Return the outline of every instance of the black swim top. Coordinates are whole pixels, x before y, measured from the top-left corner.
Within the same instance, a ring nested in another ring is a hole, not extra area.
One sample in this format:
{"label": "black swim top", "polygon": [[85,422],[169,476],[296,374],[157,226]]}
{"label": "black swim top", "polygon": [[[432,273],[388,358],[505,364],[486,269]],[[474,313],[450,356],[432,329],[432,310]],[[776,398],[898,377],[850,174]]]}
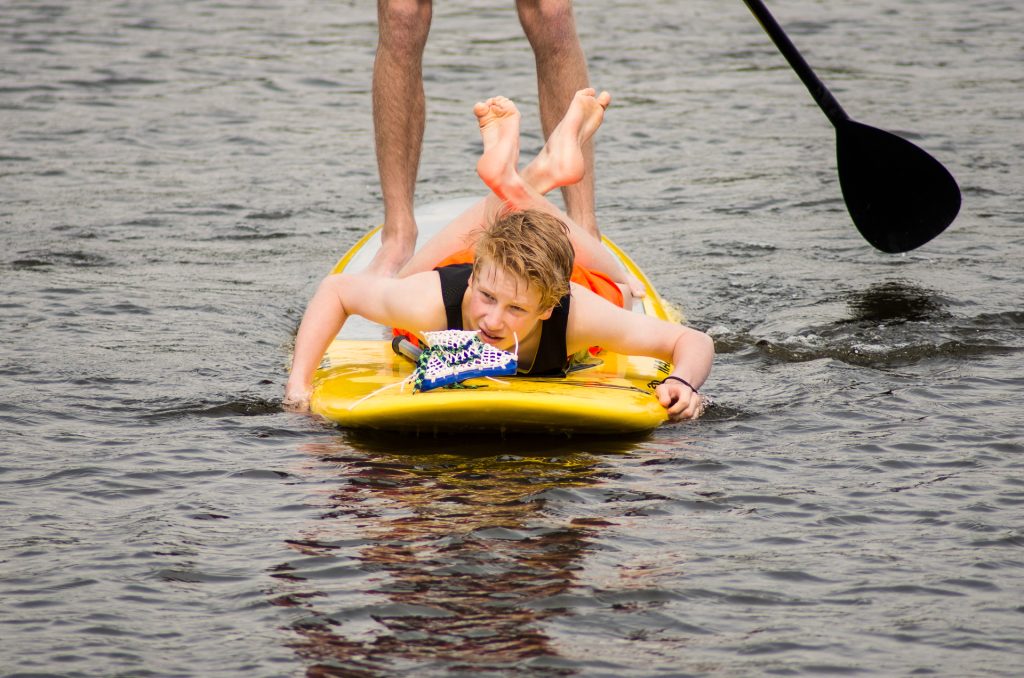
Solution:
{"label": "black swim top", "polygon": [[[530,369],[526,374],[530,376],[564,376],[568,361],[566,342],[566,331],[569,312],[570,295],[567,294],[561,298],[548,319],[541,322],[541,335],[536,357]],[[462,304],[472,270],[472,264],[455,264],[434,269],[440,274],[442,296],[446,312],[448,329],[462,330]]]}

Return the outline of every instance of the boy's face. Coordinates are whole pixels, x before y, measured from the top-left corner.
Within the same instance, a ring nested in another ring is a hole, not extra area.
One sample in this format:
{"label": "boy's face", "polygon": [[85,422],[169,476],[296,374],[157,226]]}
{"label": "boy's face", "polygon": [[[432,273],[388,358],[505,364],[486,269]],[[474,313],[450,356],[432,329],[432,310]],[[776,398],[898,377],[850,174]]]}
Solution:
{"label": "boy's face", "polygon": [[478,330],[481,340],[503,350],[514,350],[517,336],[520,343],[536,328],[539,322],[550,317],[554,308],[540,309],[540,292],[515,276],[494,266],[488,262],[483,262],[470,280],[468,306],[466,310],[468,325],[466,330]]}

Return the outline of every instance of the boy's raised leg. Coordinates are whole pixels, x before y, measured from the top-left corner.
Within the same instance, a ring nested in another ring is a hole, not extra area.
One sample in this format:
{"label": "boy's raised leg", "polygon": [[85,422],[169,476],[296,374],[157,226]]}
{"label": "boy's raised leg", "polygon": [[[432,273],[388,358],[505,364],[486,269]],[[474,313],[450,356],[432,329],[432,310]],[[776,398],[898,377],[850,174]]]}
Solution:
{"label": "boy's raised leg", "polygon": [[478,119],[483,146],[483,152],[477,164],[478,175],[497,197],[516,209],[527,209],[533,206],[534,199],[518,172],[520,119],[520,114],[514,103],[505,97],[498,96],[475,105],[473,110]]}
{"label": "boy's raised leg", "polygon": [[425,246],[403,271],[403,275],[429,268],[448,255],[472,244],[474,230],[482,228],[503,208],[541,210],[552,214],[567,223],[580,265],[604,272],[628,285],[634,296],[643,296],[643,286],[625,273],[595,235],[576,224],[556,206],[545,198],[543,194],[558,187],[578,182],[585,171],[585,161],[582,149],[600,126],[611,96],[604,92],[597,96],[590,88],[577,92],[564,118],[550,136],[544,148],[521,175],[518,171],[520,114],[513,102],[504,97],[494,97],[473,107],[478,120],[484,149],[477,165],[478,174],[491,191],[490,195],[451,223]]}
{"label": "boy's raised leg", "polygon": [[597,95],[592,87],[576,92],[564,116],[549,136],[542,150],[527,166],[522,173],[524,180],[543,195],[556,188],[577,183],[585,176],[587,165],[584,151],[590,139],[603,122],[604,113],[611,101],[611,95],[604,91]]}
{"label": "boy's raised leg", "polygon": [[626,286],[633,297],[640,298],[646,294],[643,284],[623,269],[602,244],[599,235],[581,226],[541,196],[556,188],[579,182],[586,171],[586,152],[591,138],[603,122],[604,113],[611,101],[611,95],[605,92],[595,95],[595,89],[587,88],[576,93],[565,115],[553,131],[539,154],[522,172],[521,178],[544,204],[531,207],[549,210],[568,225],[578,262],[582,265],[605,273]]}

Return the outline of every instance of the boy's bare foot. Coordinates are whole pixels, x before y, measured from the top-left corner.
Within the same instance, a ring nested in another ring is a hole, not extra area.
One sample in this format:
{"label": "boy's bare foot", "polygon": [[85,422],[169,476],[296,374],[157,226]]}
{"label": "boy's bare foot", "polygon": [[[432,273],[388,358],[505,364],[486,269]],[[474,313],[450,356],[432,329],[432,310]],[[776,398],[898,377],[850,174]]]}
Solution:
{"label": "boy's bare foot", "polygon": [[520,113],[513,102],[505,97],[497,96],[476,104],[473,109],[478,119],[484,150],[477,164],[477,172],[486,185],[497,195],[504,200],[514,204],[522,186],[522,180],[518,174]]}
{"label": "boy's bare foot", "polygon": [[523,171],[523,179],[543,195],[555,188],[576,183],[584,177],[585,163],[582,148],[601,125],[605,111],[612,98],[606,90],[595,96],[594,88],[586,88],[576,93],[561,121],[552,132],[540,153]]}

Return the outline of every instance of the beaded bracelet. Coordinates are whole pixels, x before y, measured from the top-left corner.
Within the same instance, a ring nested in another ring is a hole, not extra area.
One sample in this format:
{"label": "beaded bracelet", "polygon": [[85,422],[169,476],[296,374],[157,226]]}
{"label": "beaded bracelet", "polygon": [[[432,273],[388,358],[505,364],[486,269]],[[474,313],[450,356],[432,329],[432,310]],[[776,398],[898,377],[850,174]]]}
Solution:
{"label": "beaded bracelet", "polygon": [[670,375],[662,380],[660,383],[663,384],[670,380],[674,380],[679,382],[691,389],[692,392],[696,394],[699,393],[698,389],[692,386],[689,382],[682,378],[674,375]]}

